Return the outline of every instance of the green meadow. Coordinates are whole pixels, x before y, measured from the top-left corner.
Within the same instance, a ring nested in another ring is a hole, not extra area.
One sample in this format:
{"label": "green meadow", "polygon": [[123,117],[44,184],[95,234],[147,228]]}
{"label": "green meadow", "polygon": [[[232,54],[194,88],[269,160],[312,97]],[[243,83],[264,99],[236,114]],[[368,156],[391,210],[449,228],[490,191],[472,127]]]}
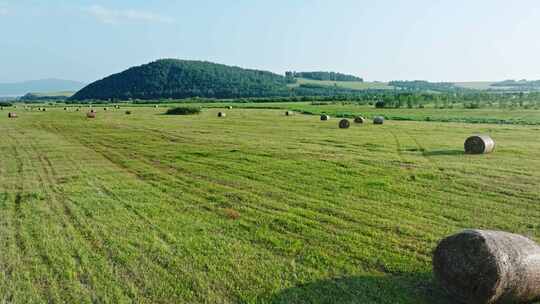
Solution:
{"label": "green meadow", "polygon": [[[0,247],[0,301],[7,303],[410,303],[453,303],[432,278],[431,253],[441,238],[467,228],[495,229],[519,233],[540,241],[540,111],[499,109],[376,109],[366,106],[344,105],[317,106],[305,103],[235,105],[233,110],[205,107],[200,115],[168,116],[163,107],[99,108],[95,120],[84,117],[88,108],[49,108],[47,112],[27,111],[18,106],[16,119],[7,119],[7,108],[0,112]],[[491,135],[498,145],[494,153],[485,155],[464,155],[463,142],[468,136],[479,133]],[[368,117],[381,114],[389,118],[384,125],[354,124],[348,129],[339,129],[337,116],[361,115]],[[317,115],[284,116],[284,108],[312,114],[330,113],[330,121],[320,121]],[[217,111],[225,111],[228,117],[218,118]]]}

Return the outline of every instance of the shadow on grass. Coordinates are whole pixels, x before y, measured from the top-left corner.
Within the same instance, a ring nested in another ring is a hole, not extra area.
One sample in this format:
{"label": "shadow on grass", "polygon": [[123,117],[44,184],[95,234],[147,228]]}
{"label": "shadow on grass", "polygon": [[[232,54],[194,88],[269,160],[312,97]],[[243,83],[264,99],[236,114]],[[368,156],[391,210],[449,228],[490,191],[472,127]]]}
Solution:
{"label": "shadow on grass", "polygon": [[319,303],[323,304],[338,303],[384,303],[393,304],[397,303],[434,304],[438,303],[443,304],[447,304],[454,303],[445,293],[442,289],[433,283],[430,274],[413,274],[415,275],[393,276],[361,276],[340,278],[328,280],[319,281],[298,286],[287,289],[271,296],[269,303],[288,303],[293,304],[308,303],[312,304]]}
{"label": "shadow on grass", "polygon": [[448,156],[459,155],[463,155],[465,154],[463,150],[459,150],[453,149],[455,150],[439,150],[427,151],[423,152],[423,155],[426,156]]}

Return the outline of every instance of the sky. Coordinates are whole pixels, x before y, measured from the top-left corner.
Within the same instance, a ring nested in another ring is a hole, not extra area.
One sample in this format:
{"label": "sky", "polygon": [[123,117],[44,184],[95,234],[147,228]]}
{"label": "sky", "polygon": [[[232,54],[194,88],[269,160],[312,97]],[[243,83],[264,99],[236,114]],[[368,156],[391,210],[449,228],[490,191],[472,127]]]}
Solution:
{"label": "sky", "polygon": [[369,81],[408,80],[453,81],[468,81],[516,79],[540,79],[540,0],[377,0],[213,0],[168,1],[162,0],[116,0],[100,1],[68,0],[0,0],[0,82],[12,82],[35,79],[57,78],[91,82],[130,67],[150,62],[160,58],[171,58],[203,60],[282,73],[286,71],[336,71],[360,76]]}

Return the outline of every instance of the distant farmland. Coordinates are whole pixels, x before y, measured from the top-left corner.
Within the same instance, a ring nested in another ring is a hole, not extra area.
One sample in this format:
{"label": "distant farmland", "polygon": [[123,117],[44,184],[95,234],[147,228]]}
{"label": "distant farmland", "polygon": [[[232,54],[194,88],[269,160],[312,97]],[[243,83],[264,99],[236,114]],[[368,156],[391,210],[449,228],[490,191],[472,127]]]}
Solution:
{"label": "distant farmland", "polygon": [[[322,106],[284,103],[272,105],[317,113],[326,112],[333,118],[323,123],[314,115],[285,116],[283,109],[204,109],[199,116],[162,116],[165,109],[146,107],[96,108],[97,118],[88,120],[84,113],[90,108],[49,108],[47,112],[17,110],[20,118],[7,119],[7,110],[1,111],[0,124],[4,136],[0,146],[0,239],[3,250],[0,259],[0,299],[4,302],[32,303],[55,302],[84,303],[406,303],[453,303],[432,280],[431,254],[439,239],[466,228],[496,229],[520,233],[540,241],[540,187],[540,126],[388,120],[382,127],[368,123],[340,131],[333,116],[340,113],[391,114],[393,110],[344,105]],[[463,140],[476,133],[491,135],[498,142],[495,153],[480,156],[463,155]],[[498,110],[455,110],[439,110],[441,114],[465,120],[475,116],[510,119],[508,114]],[[517,115],[531,122],[540,121],[539,110],[524,110]],[[414,109],[422,115],[438,109]],[[217,111],[227,112],[227,118],[217,118]],[[403,109],[399,115],[416,115]]]}
{"label": "distant farmland", "polygon": [[324,81],[314,80],[302,78],[297,78],[297,83],[290,86],[297,86],[303,84],[316,84],[330,86],[335,86],[343,88],[360,90],[367,89],[390,89],[394,88],[386,83],[382,82],[370,82],[348,81]]}

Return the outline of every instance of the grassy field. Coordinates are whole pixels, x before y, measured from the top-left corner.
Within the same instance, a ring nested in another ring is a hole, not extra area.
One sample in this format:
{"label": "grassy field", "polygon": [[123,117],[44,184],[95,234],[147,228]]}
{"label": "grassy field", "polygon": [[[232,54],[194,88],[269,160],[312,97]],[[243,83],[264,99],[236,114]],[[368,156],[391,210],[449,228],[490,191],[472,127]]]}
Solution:
{"label": "grassy field", "polygon": [[[246,108],[262,108],[292,110],[303,113],[316,115],[323,114],[327,114],[339,117],[353,117],[360,115],[370,118],[381,115],[393,120],[422,121],[451,122],[476,123],[509,124],[540,125],[540,109],[527,109],[519,108],[513,109],[505,108],[501,109],[496,106],[477,109],[466,109],[461,105],[457,105],[452,109],[438,109],[431,106],[422,109],[414,108],[415,109],[401,108],[397,109],[391,108],[378,109],[373,106],[349,104],[343,105],[339,104],[317,105],[313,105],[309,102],[286,102],[280,103],[277,102],[273,103],[257,103],[231,104],[235,107]],[[217,107],[222,107],[231,103],[216,104],[209,103],[201,106],[210,108]]]}
{"label": "grassy field", "polygon": [[[216,118],[217,109],[207,109],[195,116],[162,116],[163,109],[132,108],[133,115],[125,115],[123,110],[98,110],[97,119],[86,119],[83,112],[58,108],[44,112],[18,111],[19,119],[7,119],[6,109],[0,113],[0,129],[4,133],[0,146],[0,301],[10,303],[418,303],[452,303],[432,280],[431,252],[441,238],[465,228],[497,229],[520,233],[540,241],[540,140],[540,126],[397,121],[388,121],[384,126],[354,125],[348,130],[337,129],[337,119],[321,122],[317,116],[303,115],[285,117],[282,110],[254,109],[227,109],[227,118]],[[462,153],[464,138],[475,133],[491,134],[499,147],[491,155],[471,156]],[[322,106],[317,111],[330,111]]]}
{"label": "grassy field", "polygon": [[346,81],[324,81],[314,80],[302,78],[297,78],[297,83],[292,86],[297,86],[303,84],[314,84],[332,86],[336,86],[344,88],[360,90],[367,89],[390,89],[394,88],[386,83],[382,82],[368,82]]}

